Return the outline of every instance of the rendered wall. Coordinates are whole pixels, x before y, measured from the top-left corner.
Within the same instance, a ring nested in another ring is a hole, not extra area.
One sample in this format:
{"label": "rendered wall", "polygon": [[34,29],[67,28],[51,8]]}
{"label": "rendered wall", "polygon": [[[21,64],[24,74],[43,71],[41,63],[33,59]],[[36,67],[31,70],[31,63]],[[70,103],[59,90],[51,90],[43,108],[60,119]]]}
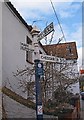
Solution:
{"label": "rendered wall", "polygon": [[2,18],[3,22],[2,27],[2,35],[3,39],[2,48],[2,70],[3,70],[2,74],[3,82],[3,86],[6,86],[10,88],[19,94],[20,94],[25,97],[23,93],[22,94],[20,89],[18,89],[19,85],[19,80],[16,79],[13,75],[14,75],[13,72],[16,72],[18,68],[20,69],[24,69],[26,64],[26,66],[32,66],[26,62],[26,53],[25,51],[20,49],[20,42],[26,43],[26,36],[29,36],[31,39],[31,36],[28,30],[21,22],[12,12],[6,5],[7,4],[3,3],[2,12],[3,10],[2,14]]}

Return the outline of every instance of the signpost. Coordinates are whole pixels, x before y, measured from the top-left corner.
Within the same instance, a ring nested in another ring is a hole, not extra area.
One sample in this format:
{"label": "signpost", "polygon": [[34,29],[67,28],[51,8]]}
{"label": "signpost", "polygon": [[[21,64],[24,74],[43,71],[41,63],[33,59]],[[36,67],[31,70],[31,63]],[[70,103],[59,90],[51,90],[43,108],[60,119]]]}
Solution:
{"label": "signpost", "polygon": [[[63,59],[58,58],[58,57],[46,55],[41,55],[43,54],[39,55],[39,54],[38,42],[46,36],[53,31],[54,31],[53,21],[52,23],[51,23],[43,30],[44,31],[39,34],[37,33],[40,32],[36,29],[37,30],[33,29],[31,33],[32,33],[33,39],[33,40],[37,42],[35,43],[34,44],[34,49],[36,50],[30,49],[29,45],[24,43],[20,43],[20,49],[27,51],[32,50],[30,51],[35,51],[36,55],[36,59],[34,60],[35,66],[35,78],[36,92],[36,112],[37,120],[43,120],[43,110],[42,101],[41,86],[40,80],[41,76],[42,76],[44,75],[43,64],[41,61],[56,62],[60,63],[61,61],[61,64]],[[41,57],[39,59],[38,55],[39,56]]]}
{"label": "signpost", "polygon": [[43,67],[43,63],[41,63],[40,59],[38,59],[39,52],[38,43],[41,39],[48,35],[48,34],[54,30],[53,23],[49,24],[44,30],[44,31],[39,34],[38,35],[38,31],[34,29],[32,32],[33,37],[34,41],[36,41],[36,43],[34,43],[35,50],[36,54],[36,59],[34,60],[35,66],[35,77],[36,91],[36,112],[37,120],[43,120],[43,110],[42,101],[41,86],[40,79],[42,75],[43,77],[44,72]]}

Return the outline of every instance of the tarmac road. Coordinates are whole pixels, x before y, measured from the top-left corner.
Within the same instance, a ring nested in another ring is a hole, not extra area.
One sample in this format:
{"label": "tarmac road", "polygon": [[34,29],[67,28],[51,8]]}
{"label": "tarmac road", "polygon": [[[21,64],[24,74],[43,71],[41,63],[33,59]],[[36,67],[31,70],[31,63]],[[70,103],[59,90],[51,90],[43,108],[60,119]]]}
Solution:
{"label": "tarmac road", "polygon": [[81,119],[84,120],[84,100],[80,100],[81,108]]}

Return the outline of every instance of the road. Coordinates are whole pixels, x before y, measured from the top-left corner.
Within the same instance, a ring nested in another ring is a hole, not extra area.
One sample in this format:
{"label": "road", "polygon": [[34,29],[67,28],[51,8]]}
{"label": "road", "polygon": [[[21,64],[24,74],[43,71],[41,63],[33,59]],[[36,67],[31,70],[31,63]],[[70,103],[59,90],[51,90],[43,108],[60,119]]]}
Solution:
{"label": "road", "polygon": [[81,116],[82,120],[84,120],[84,100],[80,100],[81,106]]}
{"label": "road", "polygon": [[2,117],[2,94],[0,89],[0,120]]}

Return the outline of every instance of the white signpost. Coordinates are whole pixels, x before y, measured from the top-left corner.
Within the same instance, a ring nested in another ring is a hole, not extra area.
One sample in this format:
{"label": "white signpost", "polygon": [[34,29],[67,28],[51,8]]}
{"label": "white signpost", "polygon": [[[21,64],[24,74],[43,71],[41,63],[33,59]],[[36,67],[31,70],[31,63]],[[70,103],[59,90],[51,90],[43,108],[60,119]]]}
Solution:
{"label": "white signpost", "polygon": [[[36,34],[33,32],[32,31],[33,35],[35,35],[34,37],[34,41],[36,41],[36,43],[34,43],[34,50],[30,48],[32,47],[30,46],[29,45],[24,43],[20,43],[20,49],[27,51],[31,50],[29,51],[35,51],[36,53],[36,57],[34,61],[35,65],[35,77],[36,91],[36,112],[37,120],[43,120],[43,113],[42,102],[41,89],[40,85],[41,87],[39,80],[40,82],[40,76],[43,75],[44,71],[43,70],[43,63],[39,62],[42,61],[46,61],[50,62],[61,63],[59,62],[63,63],[63,58],[60,59],[60,58],[53,56],[46,55],[40,54],[39,53],[38,42],[46,36],[53,31],[54,31],[54,29],[53,22],[47,26],[44,30],[43,32],[42,32],[38,35]],[[34,31],[38,33],[38,31],[35,31],[34,29]],[[38,56],[39,54],[39,59],[38,60]],[[35,38],[36,35],[38,36],[36,37]]]}

